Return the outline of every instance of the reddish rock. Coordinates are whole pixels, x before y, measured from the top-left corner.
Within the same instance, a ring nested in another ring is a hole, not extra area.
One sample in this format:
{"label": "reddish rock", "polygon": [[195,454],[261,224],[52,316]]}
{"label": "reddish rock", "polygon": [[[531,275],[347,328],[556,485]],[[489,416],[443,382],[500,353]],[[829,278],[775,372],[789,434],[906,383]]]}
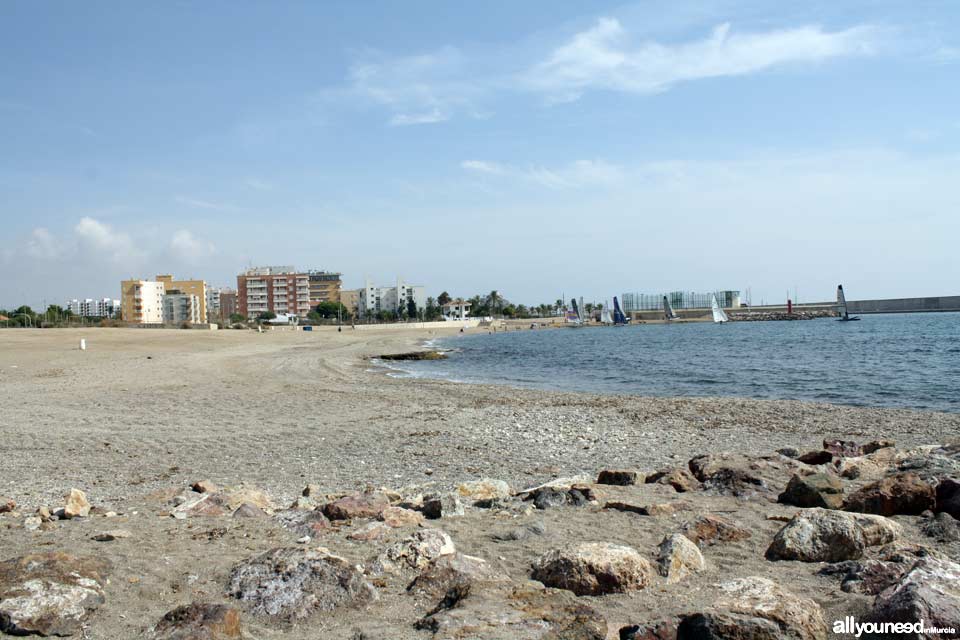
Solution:
{"label": "reddish rock", "polygon": [[255,505],[248,503],[243,503],[233,512],[232,517],[237,518],[257,518],[270,517],[267,513]]}
{"label": "reddish rock", "polygon": [[510,581],[507,576],[493,569],[484,559],[458,553],[443,555],[431,561],[407,588],[410,593],[422,593],[436,597],[442,597],[452,589],[470,589],[479,584],[498,583],[506,583]]}
{"label": "reddish rock", "polygon": [[351,540],[360,541],[370,541],[380,539],[390,532],[391,528],[382,522],[375,521],[370,522],[356,530],[349,533],[346,537]]}
{"label": "reddish rock", "polygon": [[191,488],[194,492],[203,493],[216,493],[220,492],[220,487],[211,481],[209,480],[202,480],[192,484]]}
{"label": "reddish rock", "polygon": [[860,447],[861,453],[864,455],[872,454],[881,449],[891,448],[895,447],[895,442],[892,440],[880,439],[882,440],[876,440],[865,444]]}
{"label": "reddish rock", "polygon": [[708,546],[723,542],[734,542],[751,538],[751,532],[722,517],[708,514],[698,517],[684,525],[681,531],[687,538],[701,546]]}
{"label": "reddish rock", "polygon": [[[881,592],[875,600],[869,619],[878,622],[900,622],[915,624],[922,619],[924,627],[951,628],[960,630],[960,564],[951,561],[930,556],[921,559],[893,585]],[[922,638],[955,637],[946,635],[930,635],[922,634],[909,636]]]}
{"label": "reddish rock", "polygon": [[798,461],[809,465],[822,465],[831,463],[833,459],[833,454],[828,451],[820,450],[822,451],[812,451],[802,455],[797,458]]}
{"label": "reddish rock", "polygon": [[861,448],[856,442],[831,439],[823,439],[823,450],[830,452],[833,456],[840,457],[856,457],[861,455]]}
{"label": "reddish rock", "polygon": [[636,485],[638,482],[638,472],[630,470],[602,470],[599,474],[596,483],[601,484],[623,486]]}
{"label": "reddish rock", "polygon": [[680,468],[674,468],[659,471],[645,478],[645,483],[649,484],[652,483],[670,485],[678,492],[687,492],[695,490],[699,488],[700,484],[690,471]]}
{"label": "reddish rock", "polygon": [[406,526],[415,526],[424,523],[424,515],[418,512],[400,507],[390,506],[383,509],[380,515],[380,518],[384,524],[392,528],[398,528]]}
{"label": "reddish rock", "polygon": [[11,498],[0,495],[0,513],[4,513],[11,512],[16,508],[16,502]]}
{"label": "reddish rock", "polygon": [[331,520],[345,520],[361,518],[378,518],[386,507],[390,506],[389,500],[381,494],[375,493],[368,493],[356,495],[347,496],[326,504],[323,508],[323,513]]}
{"label": "reddish rock", "polygon": [[169,612],[154,626],[151,640],[223,640],[242,638],[241,618],[238,610],[227,605],[196,602],[178,607]]}
{"label": "reddish rock", "polygon": [[935,507],[935,489],[914,473],[902,473],[881,480],[866,486],[848,497],[844,505],[845,510],[887,516],[898,515],[917,515]]}

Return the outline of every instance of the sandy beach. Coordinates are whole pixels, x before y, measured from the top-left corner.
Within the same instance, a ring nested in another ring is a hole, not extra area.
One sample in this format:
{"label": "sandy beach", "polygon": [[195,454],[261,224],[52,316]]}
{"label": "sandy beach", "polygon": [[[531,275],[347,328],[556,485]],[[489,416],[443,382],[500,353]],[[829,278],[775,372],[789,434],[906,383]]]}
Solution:
{"label": "sandy beach", "polygon": [[[561,476],[595,475],[604,468],[629,468],[648,473],[668,467],[683,467],[692,456],[723,451],[766,456],[783,447],[817,451],[826,437],[860,442],[891,438],[900,450],[955,441],[960,429],[960,415],[739,399],[683,399],[595,396],[390,377],[366,358],[412,350],[439,331],[215,331],[91,329],[85,330],[10,330],[0,332],[0,492],[17,502],[16,513],[0,515],[0,560],[44,549],[104,555],[114,564],[105,603],[84,623],[90,638],[136,638],[173,606],[197,600],[224,601],[223,585],[232,565],[258,551],[295,543],[296,536],[271,519],[171,518],[166,498],[200,480],[262,489],[277,510],[292,503],[309,483],[322,495],[384,487],[404,496],[451,489],[464,481],[495,477],[518,491]],[[468,508],[465,517],[438,520],[460,550],[484,558],[515,580],[524,580],[532,557],[563,540],[604,539],[649,551],[684,518],[647,518],[637,527],[635,514],[568,508],[532,512],[514,506],[489,516],[489,510]],[[715,595],[709,585],[725,575],[770,575],[787,581],[797,595],[816,599],[830,614],[868,605],[865,595],[846,600],[825,595],[825,581],[806,566],[774,567],[762,558],[764,548],[783,523],[766,518],[797,511],[769,500],[747,502],[731,497],[683,494],[694,513],[739,511],[739,522],[753,532],[752,540],[708,557],[707,577],[679,592],[676,586],[593,599],[609,620],[625,624],[634,619],[679,612]],[[245,638],[432,637],[412,626],[433,604],[404,594],[405,581],[384,581],[378,604],[321,617],[295,631],[244,612]],[[93,517],[57,522],[25,535],[21,521],[41,507],[58,508],[71,488],[82,489],[95,508]],[[348,541],[349,528],[334,527],[325,539],[312,541],[360,563],[387,543]],[[674,490],[661,484],[601,488],[606,498],[669,500]],[[524,526],[541,522],[549,534],[509,545],[491,539],[489,529]],[[106,528],[128,530],[132,537],[105,544],[89,537]],[[921,523],[914,517],[902,525],[915,537]]]}

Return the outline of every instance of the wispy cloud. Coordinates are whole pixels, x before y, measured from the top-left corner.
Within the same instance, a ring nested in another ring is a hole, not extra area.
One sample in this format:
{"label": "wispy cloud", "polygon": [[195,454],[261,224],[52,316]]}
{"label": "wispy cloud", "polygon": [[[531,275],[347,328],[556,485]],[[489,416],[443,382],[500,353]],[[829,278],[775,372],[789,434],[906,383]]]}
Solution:
{"label": "wispy cloud", "polygon": [[189,230],[182,229],[176,231],[171,238],[170,247],[173,253],[186,262],[192,262],[212,255],[217,251],[213,243],[197,237]]}
{"label": "wispy cloud", "polygon": [[624,179],[624,170],[619,166],[600,159],[594,160],[578,160],[563,166],[556,167],[534,166],[521,167],[504,165],[499,163],[480,160],[464,160],[459,166],[467,171],[495,176],[506,177],[523,180],[551,189],[574,189],[618,184]]}
{"label": "wispy cloud", "polygon": [[53,235],[47,228],[40,227],[33,230],[26,244],[25,251],[29,257],[46,260],[60,258],[63,253],[63,246]]}
{"label": "wispy cloud", "polygon": [[271,183],[263,180],[252,178],[245,181],[246,186],[252,189],[259,191],[271,191],[274,189],[274,185]]}
{"label": "wispy cloud", "polygon": [[81,249],[86,250],[118,262],[136,258],[141,256],[142,252],[135,244],[128,234],[114,230],[110,225],[89,217],[82,217],[74,229]]}
{"label": "wispy cloud", "polygon": [[234,211],[237,209],[235,206],[227,204],[214,202],[186,196],[175,196],[174,201],[179,204],[194,208],[221,212]]}
{"label": "wispy cloud", "polygon": [[478,160],[464,160],[460,165],[462,169],[469,171],[498,175],[506,173],[505,167],[497,163]]}
{"label": "wispy cloud", "polygon": [[614,18],[601,18],[590,28],[576,34],[523,76],[523,82],[529,89],[547,93],[552,99],[562,101],[577,100],[586,90],[599,89],[636,93],[654,93],[664,91],[681,82],[710,78],[750,74],[792,63],[816,63],[838,57],[871,55],[879,49],[882,31],[869,25],[829,32],[816,25],[754,33],[736,33],[728,23],[718,25],[706,39],[672,45],[649,41],[634,45],[627,30]]}

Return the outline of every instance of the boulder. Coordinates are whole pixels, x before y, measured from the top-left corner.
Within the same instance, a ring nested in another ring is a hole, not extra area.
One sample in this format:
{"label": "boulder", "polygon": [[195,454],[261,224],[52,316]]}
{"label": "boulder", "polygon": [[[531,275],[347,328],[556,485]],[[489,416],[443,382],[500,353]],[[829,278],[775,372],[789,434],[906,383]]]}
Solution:
{"label": "boulder", "polygon": [[608,625],[602,614],[589,604],[568,591],[545,588],[534,582],[512,586],[507,585],[475,589],[452,589],[446,598],[433,610],[416,624],[417,628],[432,632],[435,640],[605,640],[608,636]]}
{"label": "boulder", "polygon": [[832,509],[840,509],[843,504],[843,487],[841,481],[836,475],[824,473],[817,473],[807,476],[793,475],[784,492],[779,495],[778,502],[803,508],[811,508],[818,507]]}
{"label": "boulder", "polygon": [[23,556],[0,562],[0,631],[14,635],[67,636],[79,632],[87,620],[90,613],[105,602],[104,591],[111,565],[106,559],[70,555],[56,551]]}
{"label": "boulder", "polygon": [[689,539],[700,547],[713,545],[722,542],[734,542],[751,538],[750,531],[737,525],[725,518],[718,516],[707,514],[698,517],[688,522],[682,527],[681,532]]}
{"label": "boulder", "polygon": [[861,448],[856,442],[833,439],[823,439],[823,450],[827,451],[836,457],[859,457],[862,453]]}
{"label": "boulder", "polygon": [[546,528],[543,522],[535,522],[525,526],[515,527],[511,527],[491,533],[490,538],[497,542],[504,542],[524,540],[532,536],[541,536],[546,532]]}
{"label": "boulder", "polygon": [[886,439],[880,439],[865,444],[860,447],[861,455],[867,455],[872,454],[882,449],[892,449],[895,445],[895,441]]}
{"label": "boulder", "polygon": [[[799,597],[781,587],[771,580],[760,577],[748,577],[719,585],[724,594],[714,603],[713,608],[717,612],[762,619],[774,623],[780,632],[776,637],[797,640],[824,640],[828,634],[828,628],[820,606],[813,600]],[[724,635],[723,637],[742,637],[737,635]]]}
{"label": "boulder", "polygon": [[[880,593],[875,600],[869,619],[878,623],[887,622],[915,623],[922,620],[924,627],[949,628],[960,630],[960,565],[952,561],[929,556],[919,559],[897,582]],[[941,635],[911,634],[910,637],[937,638]]]}
{"label": "boulder", "polygon": [[642,479],[636,471],[631,470],[613,469],[600,471],[596,483],[609,485],[626,486],[634,485],[638,484],[638,480],[642,481]]}
{"label": "boulder", "polygon": [[917,515],[935,506],[935,492],[933,487],[921,479],[918,475],[911,473],[901,473],[875,482],[864,487],[849,496],[844,504],[844,508],[849,511],[887,516],[896,515]]}
{"label": "boulder", "polygon": [[844,592],[877,595],[895,583],[914,565],[919,558],[930,555],[930,551],[925,547],[908,543],[892,543],[881,548],[869,558],[865,558],[858,561],[846,561],[827,566],[819,571],[819,575],[839,575],[841,579],[841,588]]}
{"label": "boulder", "polygon": [[463,516],[465,512],[458,493],[449,493],[439,494],[435,493],[424,496],[421,511],[427,519],[436,519]]}
{"label": "boulder", "polygon": [[935,492],[935,512],[940,513],[947,513],[956,519],[960,519],[960,481],[952,478],[943,478],[937,485]]}
{"label": "boulder", "polygon": [[620,628],[618,634],[619,640],[675,640],[677,637],[677,619],[668,619],[650,623],[631,625]]}
{"label": "boulder", "polygon": [[722,452],[696,456],[688,461],[687,466],[691,473],[697,480],[702,482],[719,472],[728,469],[749,469],[753,463],[754,459],[739,453]]}
{"label": "boulder", "polygon": [[461,497],[475,501],[480,500],[505,499],[510,497],[512,492],[510,487],[505,481],[493,479],[484,478],[479,480],[463,483],[457,487],[457,492]]}
{"label": "boulder", "polygon": [[485,560],[457,552],[452,554],[441,555],[430,562],[408,587],[408,592],[441,597],[452,589],[470,589],[479,584],[509,582],[509,578],[491,567]]}
{"label": "boulder", "polygon": [[763,480],[755,475],[745,470],[736,468],[723,468],[707,477],[701,486],[702,490],[719,495],[733,496],[743,498],[749,498],[768,491],[767,487]]}
{"label": "boulder", "polygon": [[601,595],[611,593],[622,593],[642,589],[651,583],[655,574],[649,562],[633,548],[609,543],[583,543],[571,547],[552,550],[542,555],[533,563],[531,577],[549,587],[567,589],[579,595]]}
{"label": "boulder", "polygon": [[440,530],[427,528],[416,531],[406,538],[389,547],[372,562],[370,572],[374,575],[380,575],[384,573],[399,573],[405,570],[422,570],[432,561],[444,555],[456,553],[455,545],[449,535]]}
{"label": "boulder", "polygon": [[677,627],[676,640],[780,640],[785,637],[776,623],[761,617],[717,612],[704,612],[685,616]]}
{"label": "boulder", "polygon": [[232,512],[227,505],[223,495],[215,493],[192,493],[183,500],[179,502],[170,514],[175,518],[182,519],[195,516],[210,517],[225,516]]}
{"label": "boulder", "polygon": [[322,512],[331,520],[347,520],[363,518],[377,519],[384,509],[390,505],[389,501],[384,495],[377,493],[366,493],[346,496],[325,504]]}
{"label": "boulder", "polygon": [[576,485],[568,488],[542,487],[527,494],[524,499],[532,501],[535,507],[542,510],[564,506],[582,506],[587,504],[596,497],[589,488],[580,485]]}
{"label": "boulder", "polygon": [[232,513],[232,517],[237,518],[260,518],[269,517],[269,515],[262,509],[250,503],[243,503]]}
{"label": "boulder", "polygon": [[324,552],[293,547],[273,549],[240,563],[232,569],[226,593],[237,600],[254,615],[268,619],[289,622],[305,619],[316,612],[330,612],[339,608],[361,606],[378,599],[377,592],[356,567],[344,559]]}
{"label": "boulder", "polygon": [[685,536],[678,533],[665,537],[658,547],[658,567],[660,574],[665,577],[668,584],[677,583],[692,573],[702,571],[705,567],[704,559],[698,547]]}
{"label": "boulder", "polygon": [[174,609],[167,613],[150,631],[150,640],[225,640],[243,637],[239,610],[222,604],[195,602]]}
{"label": "boulder", "polygon": [[392,528],[399,528],[407,526],[415,526],[424,523],[424,515],[414,510],[407,509],[400,507],[390,506],[381,511],[380,518],[384,524]]}
{"label": "boulder", "polygon": [[15,501],[11,498],[4,496],[0,495],[0,514],[5,513],[11,512],[15,510],[17,505]]}
{"label": "boulder", "polygon": [[68,519],[88,516],[90,512],[91,506],[84,492],[78,489],[72,488],[66,497],[65,504],[63,510],[63,516]]}
{"label": "boulder", "polygon": [[662,470],[650,475],[645,478],[645,483],[650,484],[652,483],[670,485],[676,492],[687,492],[695,490],[699,488],[700,484],[693,474],[685,469],[677,468]]}
{"label": "boulder", "polygon": [[798,560],[806,562],[834,562],[859,559],[867,547],[885,544],[898,538],[902,532],[900,525],[882,516],[844,512],[816,508],[799,511],[777,534],[766,552],[767,560]]}
{"label": "boulder", "polygon": [[327,517],[319,510],[308,511],[298,510],[287,510],[276,513],[274,516],[284,528],[289,529],[297,538],[308,536],[312,538],[322,534],[332,526]]}
{"label": "boulder", "polygon": [[921,530],[925,535],[942,543],[960,542],[960,525],[954,517],[945,512],[941,512],[925,521],[921,526]]}
{"label": "boulder", "polygon": [[878,480],[884,476],[890,467],[888,463],[878,461],[868,456],[845,458],[838,459],[835,467],[838,474],[842,477],[848,479],[856,479],[870,481]]}
{"label": "boulder", "polygon": [[391,527],[380,521],[375,521],[367,523],[361,527],[353,531],[346,536],[348,539],[356,541],[368,541],[377,540],[384,537],[391,531]]}
{"label": "boulder", "polygon": [[796,458],[800,462],[814,466],[827,464],[831,463],[833,459],[833,455],[831,452],[823,450],[808,452]]}
{"label": "boulder", "polygon": [[784,447],[776,450],[776,453],[788,458],[792,459],[796,459],[800,455],[800,451],[794,447]]}
{"label": "boulder", "polygon": [[211,481],[209,480],[202,480],[192,484],[191,488],[194,492],[203,493],[216,493],[220,492],[220,487]]}

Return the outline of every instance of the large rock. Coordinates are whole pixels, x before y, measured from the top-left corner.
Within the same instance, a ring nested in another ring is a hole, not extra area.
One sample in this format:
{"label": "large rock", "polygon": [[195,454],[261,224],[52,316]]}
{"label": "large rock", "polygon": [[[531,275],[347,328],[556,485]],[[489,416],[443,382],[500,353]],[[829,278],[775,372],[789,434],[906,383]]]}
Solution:
{"label": "large rock", "polygon": [[608,637],[608,625],[602,614],[587,603],[568,591],[544,588],[533,582],[510,587],[506,586],[475,589],[453,589],[437,607],[416,624],[417,628],[432,631],[434,640],[604,640]]}
{"label": "large rock", "polygon": [[412,510],[394,506],[388,506],[381,512],[380,517],[384,524],[392,528],[399,528],[407,526],[415,526],[424,523],[424,516],[419,512]]}
{"label": "large rock", "polygon": [[240,613],[237,609],[226,605],[197,602],[178,607],[165,614],[151,631],[150,640],[226,640],[243,637],[242,632]]}
{"label": "large rock", "polygon": [[73,488],[67,495],[63,511],[63,516],[68,519],[74,518],[85,517],[89,515],[91,507],[84,492],[78,489]]}
{"label": "large rock", "polygon": [[0,562],[0,631],[15,635],[71,635],[79,631],[91,612],[105,602],[104,590],[111,563],[101,558],[81,557],[55,552],[28,555]]}
{"label": "large rock", "polygon": [[596,483],[601,484],[623,486],[636,485],[638,482],[639,475],[636,471],[619,469],[609,469],[607,470],[602,470],[598,475]]}
{"label": "large rock", "polygon": [[676,492],[687,492],[695,490],[700,487],[700,483],[688,469],[676,468],[672,468],[659,471],[646,477],[645,483],[650,484],[654,483],[672,486]]}
{"label": "large rock", "polygon": [[860,445],[853,441],[847,441],[835,439],[823,439],[823,450],[830,452],[834,457],[857,457],[861,455],[862,451]]}
{"label": "large rock", "polygon": [[16,502],[11,498],[4,496],[0,495],[0,514],[5,513],[12,512],[16,507]]}
{"label": "large rock", "polygon": [[457,493],[462,497],[474,501],[500,499],[505,499],[511,497],[511,488],[505,481],[486,478],[468,482],[462,484],[457,487]]}
{"label": "large rock", "polygon": [[253,615],[289,622],[304,619],[316,612],[329,612],[339,608],[360,606],[377,599],[377,592],[357,568],[344,559],[327,553],[299,548],[277,548],[240,563],[231,572],[227,592],[232,597],[238,599]]}
{"label": "large rock", "polygon": [[765,554],[768,560],[798,560],[808,562],[834,562],[859,559],[867,547],[885,544],[893,541],[901,535],[902,530],[899,524],[882,516],[817,509],[800,510],[777,534]]}
{"label": "large rock", "polygon": [[424,496],[421,508],[421,511],[426,518],[431,519],[437,519],[462,516],[466,513],[458,493],[433,493]]}
{"label": "large rock", "polygon": [[371,573],[376,576],[385,573],[399,573],[405,570],[420,570],[424,568],[432,561],[442,556],[452,554],[457,551],[451,537],[440,529],[420,529],[402,540],[389,547],[376,558],[371,564]]}
{"label": "large rock", "polygon": [[840,509],[843,504],[843,487],[841,481],[836,475],[824,473],[816,473],[808,476],[794,475],[783,492],[778,496],[778,502],[803,508],[811,508],[818,507],[832,509]]}
{"label": "large rock", "polygon": [[737,468],[723,468],[708,476],[702,483],[701,488],[705,491],[718,495],[733,496],[743,498],[751,498],[768,492],[769,490],[765,482],[758,476],[746,470]]}
{"label": "large rock", "polygon": [[570,590],[579,595],[601,595],[609,593],[621,593],[642,589],[651,583],[655,574],[649,562],[633,548],[609,543],[583,543],[572,547],[548,551],[533,563],[531,577],[547,586]]}
{"label": "large rock", "polygon": [[[888,622],[915,623],[922,620],[924,627],[949,628],[960,630],[960,564],[931,556],[919,559],[909,571],[902,576],[899,581],[879,594],[875,601],[869,619],[878,622]],[[913,638],[926,638],[955,637],[920,633],[907,636]]]}
{"label": "large rock", "polygon": [[818,451],[810,451],[797,457],[797,461],[814,466],[828,464],[833,461],[833,455],[830,451],[820,450]]}
{"label": "large rock", "polygon": [[274,516],[284,528],[288,529],[293,532],[296,538],[300,538],[306,536],[313,538],[326,532],[331,526],[329,519],[319,510],[306,511],[302,510],[292,509],[279,512]]}
{"label": "large rock", "polygon": [[897,582],[916,562],[920,558],[930,555],[930,550],[920,545],[895,542],[880,548],[868,558],[846,561],[826,566],[819,571],[819,575],[837,575],[841,577],[841,588],[844,592],[876,595]]}
{"label": "large rock", "polygon": [[681,534],[677,533],[666,537],[659,545],[658,554],[658,568],[661,575],[665,577],[668,584],[677,583],[692,573],[702,571],[705,567],[704,559],[697,545]]}
{"label": "large rock", "polygon": [[924,522],[921,526],[921,530],[925,535],[934,539],[942,543],[960,542],[960,523],[952,516],[945,512],[941,512]]}
{"label": "large rock", "polygon": [[362,518],[377,519],[386,507],[391,505],[386,496],[378,493],[368,493],[346,496],[328,503],[323,508],[323,513],[331,520],[348,520]]}
{"label": "large rock", "polygon": [[936,487],[935,498],[935,511],[938,513],[948,513],[954,518],[960,520],[960,482],[952,478],[943,478]]}
{"label": "large rock", "polygon": [[890,463],[877,460],[870,456],[861,456],[863,457],[843,458],[839,459],[835,467],[838,474],[842,477],[848,479],[856,479],[866,481],[874,481],[882,478],[890,468]]}
{"label": "large rock", "polygon": [[440,556],[430,562],[408,587],[408,591],[412,593],[421,593],[440,598],[452,589],[470,589],[480,584],[509,582],[509,578],[492,568],[487,561],[480,558],[459,553],[453,553]]}
{"label": "large rock", "polygon": [[700,547],[713,545],[722,542],[734,542],[751,538],[751,532],[720,516],[705,514],[687,522],[680,531],[689,539]]}
{"label": "large rock", "polygon": [[933,487],[921,479],[918,475],[911,473],[902,473],[881,480],[864,487],[848,497],[844,506],[845,510],[886,516],[897,515],[917,515],[935,507],[935,492]]}
{"label": "large rock", "polygon": [[828,629],[820,607],[815,601],[799,597],[785,590],[769,579],[758,577],[749,577],[721,584],[723,595],[713,604],[712,611],[698,616],[691,616],[683,620],[678,629],[677,639],[708,638],[760,639],[822,640],[827,637]]}

